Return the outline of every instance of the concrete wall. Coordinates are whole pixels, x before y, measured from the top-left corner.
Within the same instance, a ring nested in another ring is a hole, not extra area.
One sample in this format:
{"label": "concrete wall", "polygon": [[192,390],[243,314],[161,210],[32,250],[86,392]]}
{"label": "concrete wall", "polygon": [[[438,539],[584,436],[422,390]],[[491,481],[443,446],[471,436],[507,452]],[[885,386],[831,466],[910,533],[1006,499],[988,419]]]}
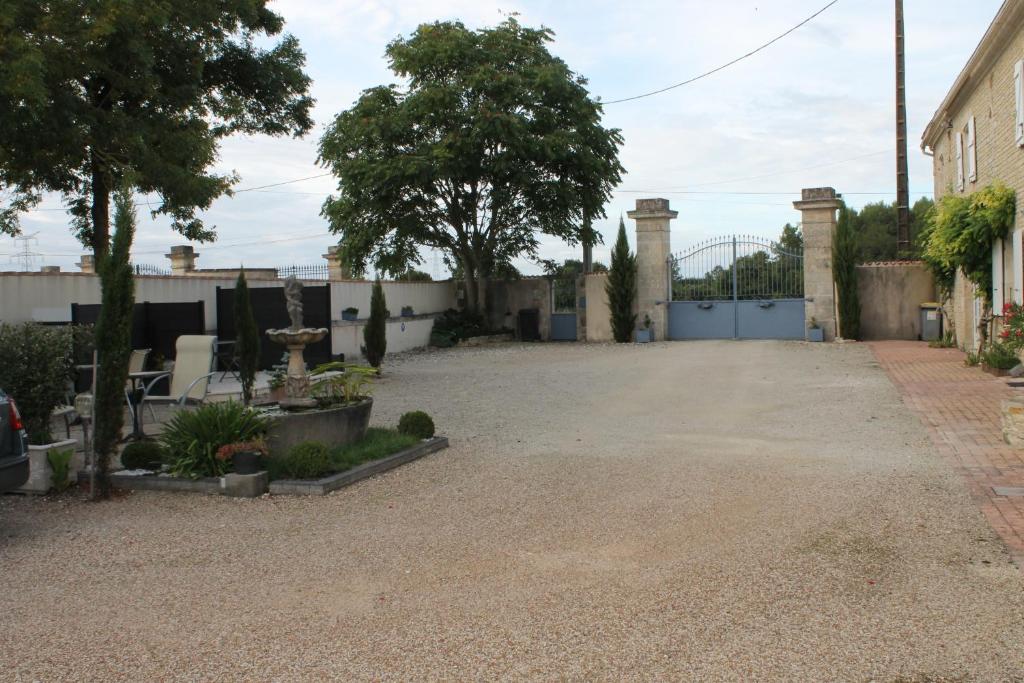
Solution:
{"label": "concrete wall", "polygon": [[[387,353],[395,353],[428,346],[435,315],[427,315],[409,319],[393,318],[388,320],[386,327]],[[339,321],[332,322],[332,354],[344,353],[349,361],[361,358],[360,348],[363,344],[363,336],[365,321]]]}
{"label": "concrete wall", "polygon": [[605,342],[614,340],[610,322],[610,312],[605,287],[607,280],[607,274],[601,273],[599,274],[588,274],[585,279],[586,313],[586,341],[595,342]]}
{"label": "concrete wall", "polygon": [[935,301],[936,295],[934,281],[926,267],[921,262],[886,262],[857,266],[858,290],[861,307],[861,337],[865,340],[882,340],[886,339],[917,340],[920,335],[920,304]]}
{"label": "concrete wall", "polygon": [[552,308],[551,283],[546,277],[525,277],[518,280],[506,281],[492,281],[488,283],[488,301],[490,312],[490,325],[495,328],[505,326],[515,330],[518,336],[517,324],[519,311],[523,309],[537,308],[541,311],[539,323],[541,339],[547,342],[550,338],[550,323]]}

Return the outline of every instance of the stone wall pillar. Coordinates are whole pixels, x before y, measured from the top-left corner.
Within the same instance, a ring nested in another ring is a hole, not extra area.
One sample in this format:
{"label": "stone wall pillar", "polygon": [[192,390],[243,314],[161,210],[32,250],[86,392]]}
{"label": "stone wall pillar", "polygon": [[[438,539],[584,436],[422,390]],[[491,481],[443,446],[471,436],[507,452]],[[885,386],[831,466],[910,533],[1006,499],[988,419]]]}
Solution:
{"label": "stone wall pillar", "polygon": [[195,252],[193,247],[188,245],[171,246],[170,253],[165,255],[166,258],[170,259],[172,275],[177,276],[187,275],[195,270],[195,260],[198,258],[199,254]]}
{"label": "stone wall pillar", "polygon": [[653,323],[654,339],[666,339],[668,319],[669,258],[671,253],[670,234],[670,221],[678,216],[678,212],[670,209],[668,199],[651,198],[636,200],[636,209],[627,213],[628,217],[636,221],[637,293],[638,327],[642,327],[645,316],[649,316]]}
{"label": "stone wall pillar", "polygon": [[41,266],[40,271],[42,273],[61,273],[61,266]]}
{"label": "stone wall pillar", "polygon": [[93,254],[83,254],[77,264],[82,273],[89,274],[96,274],[95,265],[95,258]]}
{"label": "stone wall pillar", "polygon": [[321,256],[328,261],[329,280],[346,280],[351,279],[351,274],[347,266],[342,263],[339,252],[339,245],[328,247],[327,253]]}
{"label": "stone wall pillar", "polygon": [[832,261],[832,244],[837,222],[837,211],[843,203],[832,187],[802,189],[802,200],[794,202],[794,207],[802,213],[802,231],[804,246],[804,274],[805,318],[808,325],[813,317],[823,330],[826,341],[833,341],[836,335],[835,294]]}

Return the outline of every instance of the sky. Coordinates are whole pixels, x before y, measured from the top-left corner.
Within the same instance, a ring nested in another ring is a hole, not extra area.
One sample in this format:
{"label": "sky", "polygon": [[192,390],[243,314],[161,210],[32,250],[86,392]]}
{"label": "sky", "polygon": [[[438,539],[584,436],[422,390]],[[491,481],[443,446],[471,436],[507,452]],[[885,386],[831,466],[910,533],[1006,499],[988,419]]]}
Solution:
{"label": "sky", "polygon": [[[892,0],[841,0],[816,19],[758,54],[698,82],[654,96],[606,106],[603,125],[621,129],[625,141],[619,157],[627,172],[605,209],[608,217],[595,223],[606,243],[595,248],[595,260],[606,262],[619,220],[642,197],[666,197],[680,216],[671,224],[673,252],[712,236],[739,234],[777,238],[783,225],[800,221],[792,205],[802,187],[833,186],[855,209],[868,202],[895,199],[894,45]],[[591,94],[607,101],[649,92],[687,79],[737,58],[799,23],[825,5],[827,0],[731,0],[717,3],[695,0],[617,2],[570,0],[279,0],[271,4],[306,51],[315,104],[315,129],[302,139],[236,136],[223,141],[216,170],[240,175],[239,190],[324,174],[316,162],[318,139],[336,114],[352,106],[363,89],[396,81],[384,57],[385,44],[426,22],[457,19],[471,27],[491,26],[515,12],[522,24],[548,27],[556,33],[550,50],[588,80]],[[216,243],[195,244],[199,268],[325,263],[321,257],[336,240],[319,214],[323,201],[337,186],[329,175],[218,199],[202,218],[218,232]],[[932,195],[931,160],[920,151],[921,133],[996,14],[1002,0],[905,0],[910,199]],[[60,198],[54,195],[22,219],[23,234],[36,234],[27,249],[37,254],[30,268],[54,264],[71,271],[84,249],[72,236]],[[188,243],[162,219],[150,219],[143,196],[133,260],[166,268],[169,246]],[[558,260],[581,257],[578,248],[544,237],[539,257]],[[26,246],[5,236],[0,239],[0,270],[22,269],[14,255]],[[449,273],[428,250],[421,268],[438,278]],[[526,274],[540,273],[539,265],[521,259],[515,263]],[[631,243],[633,225],[626,220]]]}

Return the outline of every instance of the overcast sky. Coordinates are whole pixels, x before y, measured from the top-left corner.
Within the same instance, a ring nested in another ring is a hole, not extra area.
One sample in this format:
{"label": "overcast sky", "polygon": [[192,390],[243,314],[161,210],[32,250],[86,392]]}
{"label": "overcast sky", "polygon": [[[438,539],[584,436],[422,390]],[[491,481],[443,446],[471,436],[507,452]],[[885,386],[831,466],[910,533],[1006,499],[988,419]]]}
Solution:
{"label": "overcast sky", "polygon": [[[764,51],[702,81],[652,97],[606,106],[604,124],[621,129],[626,140],[620,156],[627,173],[597,226],[611,245],[618,220],[641,197],[667,196],[679,214],[671,232],[674,252],[709,236],[738,233],[777,237],[783,224],[800,220],[792,205],[802,187],[833,186],[854,206],[895,197],[893,0],[842,0],[815,20]],[[382,55],[387,42],[425,22],[456,18],[473,27],[492,25],[514,11],[525,25],[550,27],[557,35],[549,49],[590,81],[591,93],[608,101],[671,85],[732,60],[800,22],[826,4],[824,0],[637,1],[633,2],[499,0],[281,0],[272,3],[306,50],[316,103],[316,129],[302,140],[240,136],[224,141],[218,170],[239,172],[241,189],[302,178],[324,172],[315,162],[318,137],[335,114],[351,106],[362,89],[395,81]],[[218,200],[203,218],[218,229],[218,243],[197,246],[199,267],[256,266],[319,263],[327,247],[335,242],[318,210],[335,185],[328,176]],[[930,160],[919,151],[920,134],[999,8],[1001,0],[906,0],[910,179],[912,200],[932,192]],[[70,233],[59,199],[54,197],[23,219],[24,233],[40,233],[31,250],[42,253],[32,268],[51,263],[70,269],[83,250]],[[134,260],[166,267],[168,246],[185,243],[166,223],[141,213]],[[560,260],[580,255],[557,240],[544,240],[541,256]],[[0,268],[19,269],[7,260],[19,245],[0,237]],[[595,249],[595,258],[607,262],[608,245]],[[540,272],[536,265],[520,261],[524,273]],[[420,268],[435,273],[433,258]]]}

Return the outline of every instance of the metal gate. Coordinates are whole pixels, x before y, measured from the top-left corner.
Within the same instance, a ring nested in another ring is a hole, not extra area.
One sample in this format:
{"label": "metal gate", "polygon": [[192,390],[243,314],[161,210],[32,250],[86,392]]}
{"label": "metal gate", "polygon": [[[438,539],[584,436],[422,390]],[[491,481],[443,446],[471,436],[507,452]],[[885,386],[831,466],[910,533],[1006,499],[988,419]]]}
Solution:
{"label": "metal gate", "polygon": [[668,338],[676,340],[704,339],[805,339],[803,263],[802,247],[784,247],[778,243],[751,236],[725,236],[706,241],[669,259],[670,278]]}
{"label": "metal gate", "polygon": [[550,340],[555,341],[577,341],[577,333],[576,280],[575,276],[567,277],[553,277],[550,282],[552,311],[550,319]]}

